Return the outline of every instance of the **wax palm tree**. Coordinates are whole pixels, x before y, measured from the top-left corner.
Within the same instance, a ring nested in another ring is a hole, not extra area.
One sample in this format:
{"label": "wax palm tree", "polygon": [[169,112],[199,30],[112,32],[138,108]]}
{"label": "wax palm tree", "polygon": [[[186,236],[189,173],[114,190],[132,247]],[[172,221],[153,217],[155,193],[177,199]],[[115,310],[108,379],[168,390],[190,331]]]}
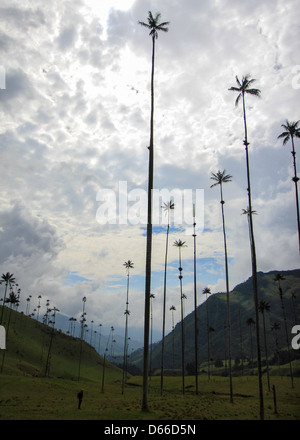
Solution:
{"label": "wax palm tree", "polygon": [[184,361],[185,363],[184,356],[184,325],[183,306],[183,302],[182,281],[182,277],[183,279],[182,272],[182,265],[181,252],[183,247],[186,247],[185,242],[179,239],[175,241],[173,245],[179,249],[179,271],[180,289],[181,309],[181,326],[182,358],[182,392],[184,395],[184,367],[185,369]]}
{"label": "wax palm tree", "polygon": [[208,304],[207,301],[208,295],[212,294],[210,288],[206,287],[205,287],[202,292],[202,293],[206,295],[206,302],[205,300],[206,308],[206,312],[207,330],[207,344],[208,350],[207,348],[208,358],[208,379],[210,379],[210,343],[209,332],[210,334],[209,327],[210,329],[209,322]]}
{"label": "wax palm tree", "polygon": [[123,368],[122,389],[122,394],[124,393],[125,375],[126,366],[127,362],[126,363],[128,344],[128,317],[130,313],[128,309],[129,303],[129,281],[130,269],[134,268],[134,263],[130,260],[129,260],[122,265],[125,266],[127,273],[127,287],[126,302],[125,317],[125,327],[124,348]]}
{"label": "wax palm tree", "polygon": [[294,122],[289,122],[287,119],[286,122],[287,123],[280,125],[286,130],[277,137],[283,139],[283,145],[285,145],[290,139],[292,144],[292,149],[291,153],[293,157],[294,176],[292,180],[294,181],[295,187],[296,203],[297,219],[299,250],[300,253],[300,220],[299,207],[298,188],[298,184],[299,178],[297,177],[296,160],[296,154],[294,144],[294,138],[300,138],[300,128],[298,125],[300,121]]}
{"label": "wax palm tree", "polygon": [[281,304],[285,329],[286,341],[288,354],[290,371],[291,383],[292,388],[294,388],[293,377],[293,373],[291,361],[289,343],[287,326],[287,322],[283,297],[283,293],[281,285],[281,281],[285,280],[285,278],[279,273],[275,275],[274,280],[274,281],[278,283],[278,287]]}
{"label": "wax palm tree", "polygon": [[194,338],[195,346],[194,344],[195,350],[195,382],[196,394],[198,394],[198,328],[197,307],[197,286],[196,265],[196,226],[195,207],[195,203],[193,206],[193,225],[194,231],[193,229],[194,251]]}
{"label": "wax palm tree", "polygon": [[163,206],[164,211],[166,212],[168,217],[167,232],[166,241],[165,260],[164,281],[164,287],[163,308],[163,318],[162,339],[161,364],[161,395],[163,392],[163,384],[164,362],[164,353],[165,331],[165,320],[166,298],[166,289],[167,271],[168,249],[168,243],[170,224],[170,211],[174,209],[175,205],[171,200],[170,202],[164,203]]}
{"label": "wax palm tree", "polygon": [[229,288],[228,261],[227,252],[227,243],[226,236],[225,223],[224,206],[225,202],[223,199],[223,184],[231,181],[232,177],[230,174],[226,174],[226,170],[220,171],[220,170],[216,173],[212,173],[211,177],[216,183],[212,184],[211,187],[212,188],[218,185],[220,186],[220,201],[222,214],[223,234],[224,247],[225,263],[226,287],[227,309],[227,326],[228,348],[229,374],[230,382],[230,400],[233,404],[233,394],[232,379],[231,356],[231,326],[230,311]]}
{"label": "wax palm tree", "polygon": [[50,340],[47,357],[46,361],[45,372],[45,377],[47,374],[48,378],[50,374],[51,356],[52,352],[52,347],[54,335],[55,321],[56,312],[60,312],[58,311],[60,310],[55,307],[54,306],[52,310],[53,312],[53,318],[51,322],[52,322],[52,329],[50,333]]}
{"label": "wax palm tree", "polygon": [[82,345],[84,333],[84,322],[86,321],[85,316],[86,315],[85,310],[86,299],[85,295],[82,299],[83,303],[83,306],[81,318],[82,318],[80,322],[81,324],[80,343],[79,363],[78,368],[78,383],[80,380],[80,370],[81,366],[82,350]]}
{"label": "wax palm tree", "polygon": [[38,310],[37,317],[37,321],[39,321],[39,310],[41,306],[40,305],[40,301],[42,297],[40,294],[38,297],[38,304],[37,308]]}
{"label": "wax palm tree", "polygon": [[174,341],[175,343],[174,338],[174,313],[176,310],[175,306],[173,305],[172,305],[169,310],[172,312],[172,367],[174,370],[174,344],[175,346]]}
{"label": "wax palm tree", "polygon": [[6,297],[7,291],[8,286],[11,287],[15,284],[15,280],[14,275],[8,272],[6,274],[2,274],[1,281],[4,282],[5,282],[5,290],[3,300],[3,304],[1,314],[0,325],[2,324],[3,318],[4,309],[4,305],[6,301]]}
{"label": "wax palm tree", "polygon": [[266,332],[265,319],[265,312],[269,312],[271,307],[269,303],[263,300],[260,300],[259,305],[259,310],[263,317],[263,321],[264,339],[265,350],[266,360],[267,374],[268,390],[270,393],[270,386],[269,367],[268,357],[267,344]]}
{"label": "wax palm tree", "polygon": [[245,100],[245,95],[251,95],[256,97],[260,97],[260,90],[252,87],[252,85],[255,81],[255,79],[251,79],[248,74],[242,78],[241,82],[236,75],[236,80],[238,87],[232,87],[228,90],[238,92],[238,96],[235,103],[236,107],[242,99],[243,109],[244,131],[244,142],[246,153],[247,184],[249,215],[249,226],[250,242],[251,252],[252,272],[253,292],[255,313],[256,331],[258,372],[259,391],[260,411],[260,418],[264,420],[264,407],[263,392],[262,377],[261,360],[260,337],[259,321],[258,300],[257,270],[256,253],[254,235],[252,215],[252,206],[251,189],[250,176],[249,157],[248,148],[249,144],[248,139]]}
{"label": "wax palm tree", "polygon": [[151,81],[151,104],[150,127],[149,161],[148,182],[148,202],[147,225],[146,259],[145,302],[144,347],[143,374],[143,390],[142,409],[146,411],[148,408],[148,373],[149,367],[148,363],[149,353],[149,339],[150,317],[150,305],[151,283],[151,268],[152,246],[152,193],[153,185],[154,163],[154,72],[155,50],[155,43],[158,36],[158,31],[168,32],[168,22],[159,23],[161,14],[157,13],[154,17],[150,10],[148,13],[148,23],[146,23],[139,21],[139,24],[151,30],[149,34],[152,38],[152,58]]}

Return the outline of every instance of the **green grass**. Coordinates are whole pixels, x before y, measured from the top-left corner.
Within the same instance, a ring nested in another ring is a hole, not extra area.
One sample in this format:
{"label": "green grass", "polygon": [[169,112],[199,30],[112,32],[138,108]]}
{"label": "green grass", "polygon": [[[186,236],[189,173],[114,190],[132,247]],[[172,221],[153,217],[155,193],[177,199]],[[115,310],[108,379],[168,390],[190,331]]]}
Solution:
{"label": "green grass", "polygon": [[[97,354],[95,350],[87,344],[83,344],[80,380],[78,383],[78,365],[80,340],[55,331],[51,360],[50,377],[45,377],[44,373],[50,338],[50,328],[32,319],[12,311],[7,341],[7,350],[0,350],[0,367],[5,351],[5,360],[0,378],[0,420],[190,420],[259,420],[258,376],[233,377],[234,404],[229,403],[229,378],[214,375],[209,382],[205,374],[199,376],[199,395],[195,394],[194,377],[185,377],[185,394],[182,395],[181,377],[164,377],[164,394],[160,395],[160,376],[149,378],[149,412],[141,411],[142,401],[142,377],[129,377],[124,394],[122,394],[122,371],[110,363],[106,363],[104,393],[102,389],[103,358]],[[276,388],[278,413],[274,415],[273,394],[267,390],[267,379],[264,375],[264,403],[266,420],[300,420],[300,378],[295,376],[293,390],[289,376],[278,377],[278,369],[273,367],[270,381]],[[84,388],[84,397],[81,410],[77,408],[77,391]],[[290,372],[288,366],[280,366],[281,374]],[[293,371],[299,370],[299,361],[293,361]],[[6,324],[9,316],[6,309]]]}
{"label": "green grass", "polygon": [[[259,419],[259,410],[257,377],[246,377],[234,378],[233,384],[234,390],[234,404],[229,403],[228,378],[214,377],[209,382],[206,376],[199,376],[199,395],[195,394],[194,377],[186,377],[186,385],[185,396],[181,391],[181,379],[177,377],[166,377],[164,381],[165,389],[162,397],[160,393],[160,378],[154,376],[149,382],[149,412],[141,411],[142,391],[142,377],[132,377],[126,386],[124,394],[121,393],[121,380],[106,382],[103,394],[100,381],[96,382],[83,380],[79,382],[65,379],[22,376],[13,376],[1,374],[0,379],[0,420],[7,420],[255,420]],[[294,389],[291,388],[290,379],[286,377],[272,377],[271,387],[274,383],[276,388],[278,415],[274,414],[273,393],[267,391],[266,377],[264,380],[264,396],[265,420],[300,420],[300,379],[296,377]],[[77,408],[77,393],[80,388],[84,388],[84,397],[81,410]]]}

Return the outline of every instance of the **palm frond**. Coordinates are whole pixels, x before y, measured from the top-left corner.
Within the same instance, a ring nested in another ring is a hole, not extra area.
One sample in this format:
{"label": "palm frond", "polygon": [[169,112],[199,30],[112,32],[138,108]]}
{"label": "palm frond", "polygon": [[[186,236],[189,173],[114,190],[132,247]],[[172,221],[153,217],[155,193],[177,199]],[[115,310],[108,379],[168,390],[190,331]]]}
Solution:
{"label": "palm frond", "polygon": [[260,97],[261,93],[262,92],[258,89],[246,89],[245,92],[252,95],[259,97]]}

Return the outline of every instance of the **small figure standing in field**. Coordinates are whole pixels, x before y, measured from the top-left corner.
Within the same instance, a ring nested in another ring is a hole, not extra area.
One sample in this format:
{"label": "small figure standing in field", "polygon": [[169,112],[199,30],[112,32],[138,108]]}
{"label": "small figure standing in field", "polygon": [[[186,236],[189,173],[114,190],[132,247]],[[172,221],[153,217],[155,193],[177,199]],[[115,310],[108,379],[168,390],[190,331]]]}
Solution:
{"label": "small figure standing in field", "polygon": [[83,389],[79,392],[78,392],[77,396],[78,400],[78,409],[80,409],[83,397]]}

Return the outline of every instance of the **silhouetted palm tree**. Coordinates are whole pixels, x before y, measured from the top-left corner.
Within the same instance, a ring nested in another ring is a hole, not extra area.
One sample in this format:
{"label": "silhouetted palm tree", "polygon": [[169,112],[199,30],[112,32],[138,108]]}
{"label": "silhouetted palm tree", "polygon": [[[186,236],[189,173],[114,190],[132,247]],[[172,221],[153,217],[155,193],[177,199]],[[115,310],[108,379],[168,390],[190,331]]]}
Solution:
{"label": "silhouetted palm tree", "polygon": [[172,305],[169,310],[172,312],[172,367],[174,370],[174,341],[175,343],[174,338],[174,311],[176,311],[176,310],[175,306]]}
{"label": "silhouetted palm tree", "polygon": [[41,306],[40,305],[40,301],[42,297],[40,294],[38,297],[38,304],[37,308],[38,310],[37,317],[37,321],[39,321],[39,310]]}
{"label": "silhouetted palm tree", "polygon": [[130,260],[129,260],[122,265],[125,266],[127,273],[127,289],[126,304],[126,308],[124,313],[126,317],[125,320],[125,327],[124,348],[123,368],[122,389],[122,395],[124,392],[125,376],[125,372],[127,368],[127,363],[126,358],[127,360],[128,342],[128,317],[130,313],[128,309],[129,301],[129,275],[130,269],[134,268],[134,263]]}
{"label": "silhouetted palm tree", "polygon": [[228,90],[234,91],[239,93],[235,103],[236,107],[238,105],[240,100],[242,99],[243,107],[244,133],[245,137],[244,142],[246,153],[247,184],[248,199],[250,236],[251,257],[252,265],[252,272],[253,290],[255,314],[257,351],[258,373],[259,390],[260,412],[260,418],[264,420],[264,407],[263,392],[262,377],[261,360],[260,337],[259,321],[258,300],[257,270],[256,253],[254,235],[252,215],[252,203],[251,192],[250,173],[248,147],[249,145],[247,131],[246,111],[245,102],[245,95],[247,94],[259,97],[261,93],[259,89],[251,88],[252,85],[255,79],[250,79],[250,75],[247,75],[242,78],[241,82],[236,75],[236,80],[238,87],[232,87]]}
{"label": "silhouetted palm tree", "polygon": [[298,125],[300,121],[294,122],[289,122],[287,119],[285,124],[280,125],[286,130],[277,137],[279,138],[283,138],[283,145],[285,145],[290,139],[292,144],[292,151],[291,153],[293,157],[294,177],[291,179],[294,181],[295,185],[296,202],[297,218],[298,237],[299,245],[299,253],[300,251],[300,218],[299,209],[298,188],[298,184],[299,178],[297,177],[296,162],[296,154],[294,144],[294,137],[300,138],[300,128]]}
{"label": "silhouetted palm tree", "polygon": [[195,203],[193,206],[193,225],[194,231],[193,229],[194,249],[194,337],[195,341],[194,345],[195,349],[195,384],[196,394],[198,394],[198,328],[197,307],[197,286],[196,265],[196,228],[195,207]]}
{"label": "silhouetted palm tree", "polygon": [[267,376],[268,388],[269,393],[270,391],[270,386],[269,367],[268,357],[267,344],[266,332],[265,319],[265,312],[269,312],[271,307],[269,303],[263,300],[260,300],[259,305],[259,310],[263,317],[263,321],[264,337],[265,352],[266,358]]}
{"label": "silhouetted palm tree", "polygon": [[51,357],[52,351],[52,347],[54,335],[55,321],[56,312],[57,312],[60,310],[55,307],[54,306],[52,310],[53,312],[52,319],[51,324],[52,322],[52,329],[50,333],[50,340],[47,357],[46,361],[45,372],[45,376],[48,376],[49,378],[50,373]]}
{"label": "silhouetted palm tree", "polygon": [[2,274],[1,281],[4,282],[5,282],[5,290],[3,300],[3,304],[1,314],[0,325],[1,325],[3,321],[4,305],[6,301],[6,297],[7,291],[8,286],[12,287],[15,283],[15,280],[14,275],[8,272],[6,274]]}
{"label": "silhouetted palm tree", "polygon": [[161,362],[161,395],[163,392],[163,385],[164,363],[164,353],[165,331],[165,320],[166,298],[166,290],[167,272],[168,250],[168,243],[170,224],[170,210],[173,210],[175,206],[173,202],[171,201],[167,203],[164,203],[163,208],[166,212],[168,216],[167,232],[166,241],[165,260],[164,281],[164,287],[163,308],[163,316],[162,337],[162,341]]}
{"label": "silhouetted palm tree", "polygon": [[144,347],[143,374],[143,390],[142,409],[146,411],[148,408],[148,373],[149,367],[148,363],[149,353],[149,339],[150,317],[150,305],[151,283],[151,268],[152,246],[152,193],[153,185],[154,163],[154,72],[155,50],[155,42],[158,37],[158,31],[168,32],[168,22],[159,23],[161,14],[158,12],[154,18],[150,10],[148,13],[148,23],[146,23],[139,21],[139,24],[151,30],[149,34],[152,38],[152,59],[151,82],[151,105],[150,128],[149,161],[148,184],[148,202],[147,225],[146,259],[145,301]]}
{"label": "silhouetted palm tree", "polygon": [[233,401],[232,373],[231,362],[231,326],[230,311],[229,288],[228,261],[227,252],[227,245],[225,225],[224,206],[225,202],[223,198],[223,184],[231,181],[232,177],[230,174],[226,174],[226,170],[220,171],[220,170],[216,173],[212,173],[211,179],[217,182],[210,186],[211,188],[215,186],[220,185],[220,201],[222,214],[223,234],[224,247],[225,261],[226,288],[227,308],[227,326],[228,348],[229,371],[230,385],[230,398],[231,404]]}
{"label": "silhouetted palm tree", "polygon": [[179,272],[180,288],[181,308],[181,330],[182,350],[182,392],[184,395],[184,374],[185,366],[184,347],[184,325],[183,306],[183,302],[182,281],[182,277],[183,279],[182,272],[182,266],[181,251],[183,247],[186,247],[185,242],[179,239],[174,242],[174,246],[179,248]]}
{"label": "silhouetted palm tree", "polygon": [[288,336],[287,323],[285,309],[283,298],[283,293],[281,285],[281,281],[286,279],[279,273],[275,275],[274,280],[276,282],[278,282],[278,287],[281,304],[284,322],[286,339],[287,348],[288,354],[290,371],[291,383],[292,388],[294,388],[293,377],[293,373],[291,361],[290,352],[290,346]]}
{"label": "silhouetted palm tree", "polygon": [[81,324],[80,343],[79,363],[78,368],[78,383],[80,379],[81,358],[82,356],[82,345],[84,333],[84,322],[86,321],[85,316],[85,308],[86,298],[85,295],[82,299],[83,303],[83,308],[81,318],[82,318],[80,322]]}
{"label": "silhouetted palm tree", "polygon": [[209,322],[208,304],[207,301],[208,295],[212,293],[211,292],[210,288],[207,287],[203,289],[202,293],[206,295],[206,302],[205,300],[206,308],[206,312],[207,330],[207,335],[208,357],[208,379],[210,379],[210,343],[209,332],[210,334],[209,327],[210,329]]}

